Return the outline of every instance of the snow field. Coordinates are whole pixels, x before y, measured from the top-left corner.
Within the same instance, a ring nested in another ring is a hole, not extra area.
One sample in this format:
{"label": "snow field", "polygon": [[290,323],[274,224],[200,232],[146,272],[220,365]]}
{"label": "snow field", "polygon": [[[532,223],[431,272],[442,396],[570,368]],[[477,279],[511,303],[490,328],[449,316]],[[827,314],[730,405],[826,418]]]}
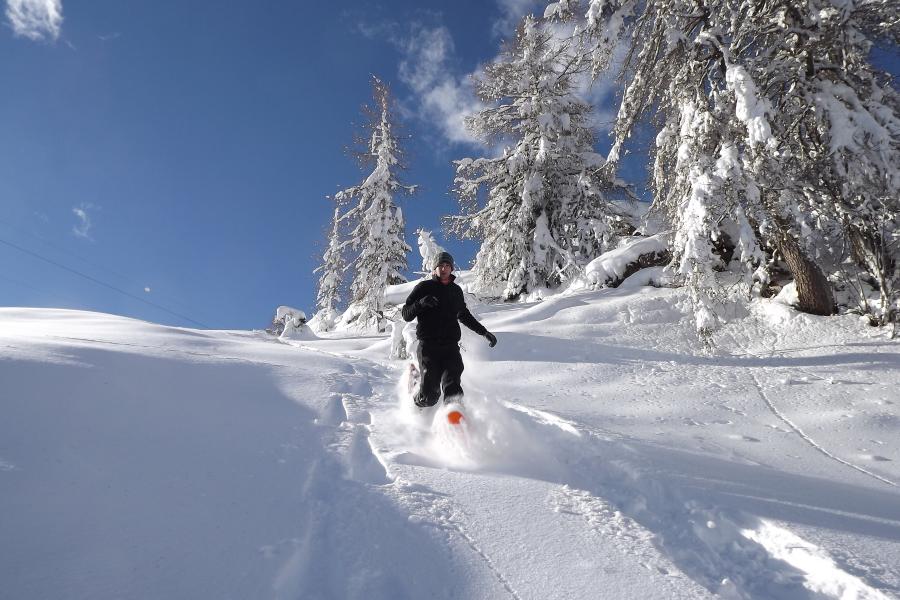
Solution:
{"label": "snow field", "polygon": [[681,290],[649,288],[627,281],[617,289],[556,296],[536,305],[480,305],[473,311],[500,339],[494,350],[475,335],[464,337],[467,435],[454,437],[439,408],[422,415],[407,400],[403,361],[388,361],[390,341],[381,336],[282,341],[252,332],[194,332],[88,313],[0,308],[0,378],[5,384],[0,406],[0,577],[12,597],[331,598],[891,598],[900,594],[900,515],[897,387],[900,350],[854,319],[797,316],[776,305],[763,306],[725,326],[712,351],[697,344]]}

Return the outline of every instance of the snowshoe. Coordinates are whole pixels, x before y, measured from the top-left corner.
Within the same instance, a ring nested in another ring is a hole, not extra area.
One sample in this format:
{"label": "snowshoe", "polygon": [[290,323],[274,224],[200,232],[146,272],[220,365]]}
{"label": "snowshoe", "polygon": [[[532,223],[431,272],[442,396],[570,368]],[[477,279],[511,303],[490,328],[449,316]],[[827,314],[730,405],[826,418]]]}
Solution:
{"label": "snowshoe", "polygon": [[453,396],[455,397],[444,398],[444,403],[448,410],[446,413],[447,422],[451,425],[458,426],[462,424],[465,418],[461,396]]}
{"label": "snowshoe", "polygon": [[448,423],[452,425],[457,426],[461,425],[465,418],[462,412],[454,408],[447,413],[447,417]]}

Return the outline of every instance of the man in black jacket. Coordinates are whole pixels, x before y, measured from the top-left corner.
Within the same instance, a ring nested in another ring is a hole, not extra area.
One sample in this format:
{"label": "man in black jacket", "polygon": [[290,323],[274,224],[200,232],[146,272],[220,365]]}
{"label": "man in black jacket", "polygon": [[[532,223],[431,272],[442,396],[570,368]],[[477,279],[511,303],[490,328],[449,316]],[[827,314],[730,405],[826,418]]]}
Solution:
{"label": "man in black jacket", "polygon": [[443,251],[437,258],[432,278],[421,282],[413,289],[402,309],[403,318],[408,322],[418,317],[416,332],[419,343],[417,355],[422,381],[414,399],[416,405],[422,407],[435,406],[443,391],[445,402],[457,401],[462,396],[461,375],[464,368],[459,346],[461,337],[460,322],[487,339],[491,348],[497,344],[497,338],[475,319],[466,306],[462,290],[454,281],[452,255]]}

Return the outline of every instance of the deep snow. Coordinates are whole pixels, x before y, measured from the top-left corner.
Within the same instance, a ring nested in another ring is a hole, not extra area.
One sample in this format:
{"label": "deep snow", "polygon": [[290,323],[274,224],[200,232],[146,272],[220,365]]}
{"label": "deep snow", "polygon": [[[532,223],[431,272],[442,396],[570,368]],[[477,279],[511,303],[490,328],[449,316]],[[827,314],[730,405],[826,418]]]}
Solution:
{"label": "deep snow", "polygon": [[165,327],[102,314],[42,309],[0,309],[0,598],[706,598],[890,598],[900,596],[900,345],[853,317],[821,318],[798,314],[776,302],[761,302],[723,328],[710,351],[697,342],[683,290],[640,286],[648,279],[639,273],[618,288],[560,295],[535,304],[479,305],[472,310],[500,339],[494,350],[473,333],[464,335],[467,438],[410,410],[404,391],[405,362],[389,360],[390,339],[372,336],[282,341],[260,332],[200,331]]}

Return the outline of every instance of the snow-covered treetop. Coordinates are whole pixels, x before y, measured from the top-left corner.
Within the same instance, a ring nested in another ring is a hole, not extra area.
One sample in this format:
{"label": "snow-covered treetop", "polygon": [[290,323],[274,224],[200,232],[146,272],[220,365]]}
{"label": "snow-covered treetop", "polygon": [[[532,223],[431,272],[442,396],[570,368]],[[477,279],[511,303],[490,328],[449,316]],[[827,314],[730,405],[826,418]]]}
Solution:
{"label": "snow-covered treetop", "polygon": [[436,242],[433,235],[430,231],[423,229],[417,230],[418,238],[418,247],[422,260],[422,272],[427,273],[433,270],[434,264],[439,254],[446,250]]}
{"label": "snow-covered treetop", "polygon": [[[544,287],[555,287],[572,276],[592,258],[604,251],[624,226],[625,218],[601,191],[616,187],[601,170],[605,160],[594,151],[590,118],[591,106],[577,95],[575,81],[581,67],[580,56],[564,41],[529,15],[520,24],[514,42],[506,46],[497,60],[486,66],[476,82],[476,92],[489,106],[465,120],[471,132],[486,140],[500,140],[508,144],[501,156],[458,159],[454,189],[465,214],[448,218],[451,231],[483,242],[475,262],[475,290],[487,296],[517,297],[524,292]],[[486,203],[478,196],[486,191]]]}
{"label": "snow-covered treetop", "polygon": [[384,320],[383,307],[383,292],[385,287],[406,281],[403,272],[407,267],[407,255],[410,249],[404,238],[405,224],[402,211],[393,198],[398,193],[414,193],[416,186],[402,184],[396,174],[404,168],[399,140],[394,130],[389,89],[380,79],[373,77],[374,106],[366,109],[368,118],[366,143],[357,154],[360,164],[373,167],[361,184],[339,191],[335,196],[338,202],[352,204],[343,217],[352,228],[346,245],[358,253],[347,265],[355,273],[350,288],[350,305],[344,315],[343,324],[360,329],[381,328]]}

